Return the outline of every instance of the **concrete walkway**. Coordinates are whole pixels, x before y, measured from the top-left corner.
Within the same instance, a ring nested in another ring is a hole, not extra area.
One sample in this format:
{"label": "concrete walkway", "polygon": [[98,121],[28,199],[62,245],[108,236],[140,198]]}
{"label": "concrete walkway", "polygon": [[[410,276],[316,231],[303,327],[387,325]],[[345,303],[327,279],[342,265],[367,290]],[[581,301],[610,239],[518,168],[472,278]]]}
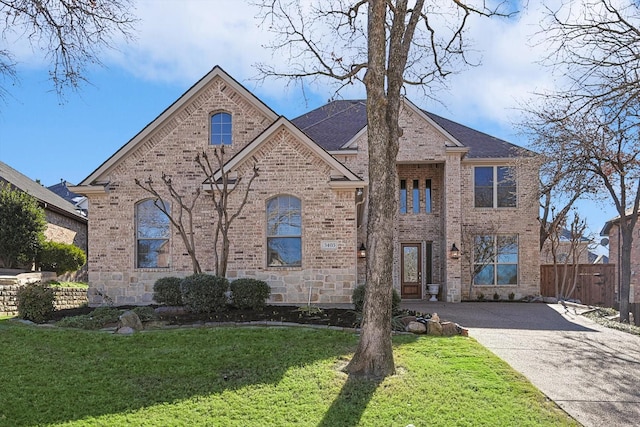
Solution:
{"label": "concrete walkway", "polygon": [[534,303],[452,303],[403,302],[401,307],[424,312],[437,313],[442,320],[449,320],[468,328],[471,336],[521,373],[546,395],[584,426],[640,426],[640,336],[633,335],[603,327],[577,314],[574,308],[565,309],[562,305]]}

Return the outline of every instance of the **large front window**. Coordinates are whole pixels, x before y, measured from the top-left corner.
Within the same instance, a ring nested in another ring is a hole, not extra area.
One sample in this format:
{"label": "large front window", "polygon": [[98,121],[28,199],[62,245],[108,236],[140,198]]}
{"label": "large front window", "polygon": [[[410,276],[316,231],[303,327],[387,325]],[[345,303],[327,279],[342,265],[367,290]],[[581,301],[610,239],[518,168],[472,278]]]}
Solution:
{"label": "large front window", "polygon": [[267,266],[279,266],[292,267],[301,266],[302,253],[301,236],[301,200],[293,196],[286,195],[282,195],[273,198],[267,201],[266,211],[267,217]]}
{"label": "large front window", "polygon": [[516,193],[515,168],[506,166],[474,167],[474,189],[475,207],[480,208],[491,208],[516,207]]}
{"label": "large front window", "polygon": [[[168,217],[160,210],[151,198],[137,204],[135,209],[136,225],[136,268],[165,268],[169,267],[169,249],[170,223]],[[171,208],[166,204],[167,212]],[[163,203],[161,200],[156,203]]]}
{"label": "large front window", "polygon": [[476,236],[474,240],[474,260],[473,283],[476,285],[517,285],[518,281],[518,240],[516,235],[491,235],[487,236]]}

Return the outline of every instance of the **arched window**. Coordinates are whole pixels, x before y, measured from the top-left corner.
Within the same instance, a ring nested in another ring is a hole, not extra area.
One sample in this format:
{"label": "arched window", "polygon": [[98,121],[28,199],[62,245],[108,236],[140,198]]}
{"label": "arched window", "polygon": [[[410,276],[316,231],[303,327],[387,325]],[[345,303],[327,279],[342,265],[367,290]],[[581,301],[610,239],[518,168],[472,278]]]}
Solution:
{"label": "arched window", "polygon": [[266,209],[267,219],[267,266],[281,266],[290,267],[301,266],[302,253],[301,248],[301,200],[293,196],[286,195],[282,195],[273,198],[267,201]]}
{"label": "arched window", "polygon": [[[169,248],[170,226],[169,218],[156,206],[153,199],[148,199],[137,204],[135,208],[136,234],[136,268],[165,268],[169,267]],[[170,208],[169,204],[165,202],[168,212]]]}
{"label": "arched window", "polygon": [[211,116],[210,131],[210,141],[211,145],[231,145],[232,141],[232,127],[231,114],[222,112],[221,113],[217,113]]}

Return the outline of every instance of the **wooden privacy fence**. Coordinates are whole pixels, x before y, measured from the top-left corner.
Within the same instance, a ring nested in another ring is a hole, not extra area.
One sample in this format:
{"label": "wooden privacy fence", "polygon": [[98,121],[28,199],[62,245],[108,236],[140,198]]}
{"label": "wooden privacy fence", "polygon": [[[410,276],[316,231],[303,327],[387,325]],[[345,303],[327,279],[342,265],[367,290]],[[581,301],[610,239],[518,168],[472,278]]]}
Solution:
{"label": "wooden privacy fence", "polygon": [[[557,265],[557,272],[559,275],[559,282],[561,284],[564,268],[568,268],[567,275],[567,280],[569,284],[574,272],[574,267],[578,267],[578,276],[576,288],[572,295],[566,296],[567,298],[580,300],[583,304],[600,306],[605,307],[616,307],[617,303],[616,299],[615,264],[580,264],[576,266],[572,265],[565,266],[563,265]],[[541,274],[540,291],[543,296],[556,297],[555,280],[556,269],[554,265],[541,265]]]}

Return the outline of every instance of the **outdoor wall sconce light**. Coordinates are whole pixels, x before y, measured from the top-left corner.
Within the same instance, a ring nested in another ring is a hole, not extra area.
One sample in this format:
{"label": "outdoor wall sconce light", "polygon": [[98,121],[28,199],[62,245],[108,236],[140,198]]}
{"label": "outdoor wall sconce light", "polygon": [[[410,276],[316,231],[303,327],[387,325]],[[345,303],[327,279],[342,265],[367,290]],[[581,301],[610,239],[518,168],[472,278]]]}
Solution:
{"label": "outdoor wall sconce light", "polygon": [[359,258],[366,258],[367,252],[364,244],[361,244],[357,252],[358,259]]}
{"label": "outdoor wall sconce light", "polygon": [[459,259],[460,257],[460,251],[456,246],[454,242],[450,250],[450,257],[453,259]]}

